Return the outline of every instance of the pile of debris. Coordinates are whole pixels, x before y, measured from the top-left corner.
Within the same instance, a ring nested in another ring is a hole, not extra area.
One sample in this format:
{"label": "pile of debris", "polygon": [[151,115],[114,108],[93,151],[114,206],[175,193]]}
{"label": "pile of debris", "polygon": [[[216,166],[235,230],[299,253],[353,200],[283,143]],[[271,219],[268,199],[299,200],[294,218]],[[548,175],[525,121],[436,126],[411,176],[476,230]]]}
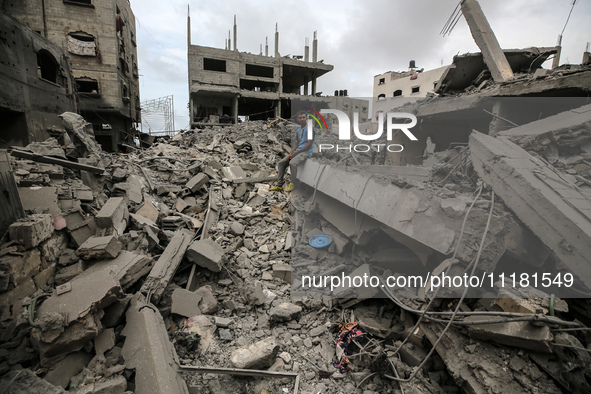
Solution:
{"label": "pile of debris", "polygon": [[[19,194],[9,196],[10,210],[20,219],[9,225],[0,250],[0,386],[8,392],[88,393],[289,392],[403,393],[508,392],[588,392],[591,375],[588,336],[581,316],[572,314],[587,304],[573,303],[530,289],[472,298],[450,293],[431,298],[429,293],[383,292],[378,289],[340,287],[332,294],[302,288],[301,276],[349,272],[394,275],[414,266],[461,270],[471,261],[479,261],[479,269],[493,269],[511,259],[537,267],[560,265],[557,249],[539,235],[499,185],[504,178],[492,179],[482,168],[489,165],[481,146],[509,145],[509,140],[474,134],[469,145],[431,154],[428,168],[383,166],[385,155],[338,155],[309,159],[298,170],[295,192],[269,192],[276,164],[290,149],[291,125],[287,121],[253,122],[188,131],[126,155],[101,153],[85,120],[68,112],[63,115],[66,132],[54,139],[12,150],[11,168],[0,167],[4,189]],[[567,145],[562,144],[553,156],[587,181],[586,156],[579,151],[581,160],[561,160]],[[334,242],[325,250],[307,245],[310,236],[328,234]],[[527,147],[534,151],[546,143],[528,139]],[[318,141],[335,141],[334,135],[324,134]],[[493,191],[504,199],[491,204]],[[568,138],[545,137],[569,144]],[[473,199],[473,189],[480,188],[479,199]],[[583,131],[578,142],[587,140]]]}

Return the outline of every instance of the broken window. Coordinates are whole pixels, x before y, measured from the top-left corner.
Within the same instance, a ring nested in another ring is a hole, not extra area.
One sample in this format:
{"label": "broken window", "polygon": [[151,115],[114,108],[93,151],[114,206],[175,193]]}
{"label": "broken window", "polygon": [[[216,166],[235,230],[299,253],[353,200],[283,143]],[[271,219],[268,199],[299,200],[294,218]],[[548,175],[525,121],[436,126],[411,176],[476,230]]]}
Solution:
{"label": "broken window", "polygon": [[412,87],[411,92],[412,93],[419,93],[420,87],[421,86],[414,86],[416,87]]}
{"label": "broken window", "polygon": [[51,53],[47,50],[41,49],[37,54],[38,75],[41,78],[54,83],[57,83],[57,78],[59,71],[59,64]]}
{"label": "broken window", "polygon": [[77,92],[82,93],[98,95],[99,93],[99,89],[98,80],[86,77],[85,77],[75,79]]}
{"label": "broken window", "polygon": [[402,90],[399,89],[399,90],[394,91],[393,93],[393,97],[402,96]]}
{"label": "broken window", "polygon": [[92,6],[92,0],[63,0],[64,3],[67,4],[79,5]]}
{"label": "broken window", "polygon": [[246,75],[261,77],[269,78],[273,78],[274,73],[273,71],[273,67],[262,66],[258,65],[250,64],[246,64]]}
{"label": "broken window", "polygon": [[385,84],[385,78],[380,78],[379,81],[379,85]]}
{"label": "broken window", "polygon": [[68,51],[77,55],[84,56],[96,56],[97,54],[95,38],[93,35],[83,32],[79,31],[68,34],[67,38],[68,44]]}
{"label": "broken window", "polygon": [[381,94],[379,95],[378,96],[378,100],[384,100],[386,98],[385,95],[386,94]]}
{"label": "broken window", "polygon": [[203,66],[204,70],[213,71],[226,72],[226,62],[225,60],[221,60],[208,58],[204,58],[203,61]]}

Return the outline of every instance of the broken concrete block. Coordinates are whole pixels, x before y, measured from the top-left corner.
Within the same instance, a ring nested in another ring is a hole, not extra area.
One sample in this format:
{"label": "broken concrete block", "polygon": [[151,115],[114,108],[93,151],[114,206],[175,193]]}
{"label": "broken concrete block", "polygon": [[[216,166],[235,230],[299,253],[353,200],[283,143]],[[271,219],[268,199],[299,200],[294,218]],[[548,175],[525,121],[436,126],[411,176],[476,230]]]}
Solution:
{"label": "broken concrete block", "polygon": [[123,197],[111,197],[105,204],[98,213],[95,218],[97,226],[105,229],[112,228],[116,230],[119,235],[123,234],[127,226],[129,215],[127,204]]}
{"label": "broken concrete block", "polygon": [[270,337],[248,346],[234,350],[231,354],[230,359],[231,364],[236,368],[249,369],[262,369],[267,368],[272,365],[279,351],[279,346],[274,337]]}
{"label": "broken concrete block", "polygon": [[23,253],[22,256],[16,256],[8,255],[0,258],[0,269],[10,275],[13,283],[18,286],[41,271],[42,265],[41,255],[38,249],[32,249]]}
{"label": "broken concrete block", "polygon": [[230,167],[224,167],[221,169],[223,177],[232,180],[236,179],[245,178],[246,174],[242,168],[237,166],[234,166]]}
{"label": "broken concrete block", "polygon": [[101,320],[102,325],[107,328],[111,328],[115,327],[123,322],[125,314],[129,305],[132,295],[127,293],[123,298],[118,299],[110,305],[103,310],[104,314],[103,318]]}
{"label": "broken concrete block", "polygon": [[458,217],[463,216],[465,211],[467,207],[466,203],[456,198],[446,198],[441,200],[440,205],[443,210],[451,217]]}
{"label": "broken concrete block", "polygon": [[233,234],[236,235],[240,235],[244,234],[244,229],[245,231],[244,225],[237,221],[234,221],[231,225],[230,229]]}
{"label": "broken concrete block", "polygon": [[[58,386],[52,384],[46,380],[39,377],[32,371],[29,369],[20,369],[8,373],[0,379],[0,387],[6,388],[9,393],[32,393],[55,394],[68,394],[65,390]],[[8,387],[10,387],[10,391],[8,391]]]}
{"label": "broken concrete block", "polygon": [[[494,324],[468,325],[468,335],[472,338],[487,341],[491,341],[505,345],[540,352],[551,353],[552,349],[550,345],[554,338],[548,326],[535,326],[526,321],[516,321],[512,322],[502,322]],[[490,321],[500,320],[492,316],[470,316],[465,319],[466,322],[487,320]]]}
{"label": "broken concrete block", "polygon": [[62,253],[67,247],[68,239],[67,234],[60,232],[56,232],[48,239],[40,244],[40,248],[41,254],[45,261],[49,263],[56,262],[59,258]]}
{"label": "broken concrete block", "polygon": [[591,208],[588,197],[581,193],[575,185],[562,176],[553,168],[504,137],[495,138],[475,131],[470,135],[469,144],[472,161],[479,176],[502,198],[504,202],[519,218],[562,262],[591,293],[591,275],[588,262],[591,251]]}
{"label": "broken concrete block", "polygon": [[92,259],[113,258],[117,257],[122,248],[122,244],[115,236],[111,235],[112,236],[98,237],[91,237],[84,242],[77,250],[76,253],[83,259],[88,260]]}
{"label": "broken concrete block", "polygon": [[198,305],[202,298],[200,295],[185,289],[178,288],[173,291],[172,296],[172,307],[171,312],[185,317],[190,317],[200,315],[201,311]]}
{"label": "broken concrete block", "polygon": [[175,231],[174,235],[164,251],[158,260],[154,265],[140,291],[146,295],[149,291],[153,294],[152,298],[155,302],[160,299],[164,290],[174,275],[184,256],[188,246],[189,246],[193,237],[193,233],[183,229]]}
{"label": "broken concrete block", "polygon": [[56,273],[55,278],[55,282],[58,286],[70,281],[80,274],[86,269],[87,265],[86,261],[79,260],[77,263],[61,269]]}
{"label": "broken concrete block", "polygon": [[209,177],[205,174],[203,173],[199,173],[189,180],[185,186],[187,188],[193,192],[194,193],[197,191],[204,185],[209,181]]}
{"label": "broken concrete block", "polygon": [[291,284],[292,274],[291,266],[287,264],[278,263],[280,264],[274,264],[272,268],[272,275],[275,277],[285,281]]}
{"label": "broken concrete block", "polygon": [[211,287],[208,285],[201,287],[193,292],[202,298],[199,302],[199,308],[203,314],[212,314],[218,311],[219,307],[217,300],[213,294]]}
{"label": "broken concrete block", "polygon": [[[117,276],[111,272],[111,267],[104,265],[101,270],[87,271],[83,272],[71,281],[71,290],[58,295],[56,291],[38,307],[36,317],[41,327],[32,329],[32,334],[38,342],[43,365],[57,361],[69,353],[80,350],[90,340],[97,336],[102,327],[100,321],[102,314],[102,309],[114,302],[123,294]],[[42,322],[48,319],[52,319],[58,315],[66,327],[62,330],[47,330]]]}
{"label": "broken concrete block", "polygon": [[97,382],[90,382],[78,387],[78,388],[68,391],[68,393],[77,394],[125,394],[127,387],[127,381],[124,376],[120,375],[110,379],[105,380],[103,379]]}
{"label": "broken concrete block", "polygon": [[215,325],[218,327],[227,328],[229,327],[232,322],[232,319],[223,317],[214,316]]}
{"label": "broken concrete block", "polygon": [[70,235],[74,241],[75,245],[78,247],[83,244],[86,240],[92,236],[94,236],[97,229],[96,223],[94,218],[88,218],[80,226],[73,230],[70,230]]}
{"label": "broken concrete block", "polygon": [[269,312],[269,321],[285,322],[290,321],[299,317],[303,309],[300,306],[290,303],[285,302],[273,308]]}
{"label": "broken concrete block", "polygon": [[128,368],[132,368],[136,370],[135,385],[135,393],[155,393],[188,394],[188,389],[184,380],[178,371],[177,366],[179,362],[178,357],[170,340],[163,319],[158,310],[150,304],[139,292],[132,297],[126,316],[127,323],[122,333],[126,338],[122,351],[122,355]]}
{"label": "broken concrete block", "polygon": [[97,354],[103,354],[115,346],[116,340],[116,336],[113,328],[109,328],[102,331],[94,340],[94,348]]}
{"label": "broken concrete block", "polygon": [[37,288],[40,289],[46,290],[54,283],[54,279],[56,271],[57,263],[52,263],[45,269],[38,274],[33,277],[33,279]]}
{"label": "broken concrete block", "polygon": [[96,263],[88,269],[90,273],[94,272],[96,270],[102,270],[105,266],[109,266],[113,272],[117,275],[121,286],[123,290],[126,290],[138,281],[142,277],[150,271],[155,261],[151,257],[127,251],[122,251],[116,258],[104,260]]}
{"label": "broken concrete block", "polygon": [[222,247],[213,240],[208,238],[193,242],[186,252],[186,259],[213,272],[220,272],[222,259],[224,253]]}
{"label": "broken concrete block", "polygon": [[81,372],[91,360],[91,355],[83,351],[72,353],[52,367],[44,378],[44,379],[56,386],[60,386],[66,389],[70,383],[70,379]]}
{"label": "broken concrete block", "polygon": [[158,209],[148,200],[146,200],[142,206],[134,213],[137,215],[142,216],[150,220],[155,223],[156,223],[158,219],[159,213]]}
{"label": "broken concrete block", "polygon": [[36,215],[31,215],[25,220],[13,223],[9,227],[9,231],[10,239],[21,243],[25,249],[29,249],[38,245],[43,241],[49,238],[53,233],[54,229],[52,216],[48,214],[38,214]]}
{"label": "broken concrete block", "polygon": [[49,214],[53,216],[61,215],[61,211],[57,203],[57,188],[53,187],[42,187],[35,186],[31,187],[19,187],[18,191],[24,211],[30,211],[41,214]]}
{"label": "broken concrete block", "polygon": [[37,289],[33,280],[34,279],[29,278],[23,282],[23,283],[11,290],[2,294],[0,298],[0,306],[5,305],[9,306],[14,305],[17,301],[21,300],[26,297],[31,296]]}

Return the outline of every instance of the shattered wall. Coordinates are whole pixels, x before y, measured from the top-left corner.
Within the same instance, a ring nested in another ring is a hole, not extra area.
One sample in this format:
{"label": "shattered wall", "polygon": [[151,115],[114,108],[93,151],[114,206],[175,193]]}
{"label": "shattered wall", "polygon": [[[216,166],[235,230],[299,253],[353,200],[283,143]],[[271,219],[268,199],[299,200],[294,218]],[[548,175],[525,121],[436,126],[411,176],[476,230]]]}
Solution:
{"label": "shattered wall", "polygon": [[3,43],[0,47],[0,81],[0,113],[3,119],[0,129],[2,136],[0,146],[7,147],[14,145],[24,146],[33,141],[41,141],[49,137],[48,130],[61,128],[61,122],[56,115],[65,111],[75,111],[73,88],[73,81],[67,56],[60,47],[47,40],[6,14],[0,12],[0,36]]}

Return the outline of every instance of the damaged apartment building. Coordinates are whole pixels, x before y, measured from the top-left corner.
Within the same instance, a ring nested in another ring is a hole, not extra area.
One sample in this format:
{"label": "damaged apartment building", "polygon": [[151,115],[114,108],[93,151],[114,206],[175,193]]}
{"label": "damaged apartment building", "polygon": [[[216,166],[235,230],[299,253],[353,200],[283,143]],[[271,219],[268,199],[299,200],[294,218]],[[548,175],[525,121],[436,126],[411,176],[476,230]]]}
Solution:
{"label": "damaged apartment building", "polygon": [[318,60],[317,51],[318,40],[315,31],[312,46],[312,57],[310,61],[309,45],[305,46],[305,56],[281,56],[279,52],[279,33],[276,28],[274,52],[270,57],[268,43],[260,54],[239,52],[237,48],[237,26],[234,18],[233,39],[229,38],[225,49],[212,48],[191,44],[190,16],[188,22],[189,103],[191,124],[192,127],[205,123],[237,123],[239,116],[247,117],[251,120],[259,120],[277,117],[289,118],[290,114],[289,100],[294,98],[316,94],[317,79],[333,69],[332,65],[324,64],[323,60]]}
{"label": "damaged apartment building", "polygon": [[[61,80],[68,81],[70,72],[74,80],[67,88],[69,93],[74,95],[76,103],[68,108],[53,109],[57,106],[54,95],[36,95],[34,90],[26,92],[25,96],[35,96],[44,112],[59,114],[66,110],[76,110],[92,124],[96,139],[106,151],[117,151],[120,144],[125,142],[134,129],[134,123],[140,122],[139,76],[137,62],[137,48],[135,32],[135,18],[128,0],[46,0],[42,1],[28,0],[16,2],[3,1],[1,12],[11,16],[65,52],[66,56],[50,51],[42,51],[40,56],[37,47],[33,49],[40,58],[37,65],[40,69],[52,68],[51,77],[41,75],[40,80],[30,80],[29,85],[37,86],[41,84],[47,87],[56,85],[65,86]],[[45,133],[53,127],[49,124],[27,124],[30,133]],[[11,118],[18,122],[19,113],[25,113],[24,118],[30,118],[29,110],[13,110]],[[2,94],[10,94],[11,88]],[[30,70],[35,70],[36,66],[32,65]],[[15,78],[9,75],[3,78]]]}

